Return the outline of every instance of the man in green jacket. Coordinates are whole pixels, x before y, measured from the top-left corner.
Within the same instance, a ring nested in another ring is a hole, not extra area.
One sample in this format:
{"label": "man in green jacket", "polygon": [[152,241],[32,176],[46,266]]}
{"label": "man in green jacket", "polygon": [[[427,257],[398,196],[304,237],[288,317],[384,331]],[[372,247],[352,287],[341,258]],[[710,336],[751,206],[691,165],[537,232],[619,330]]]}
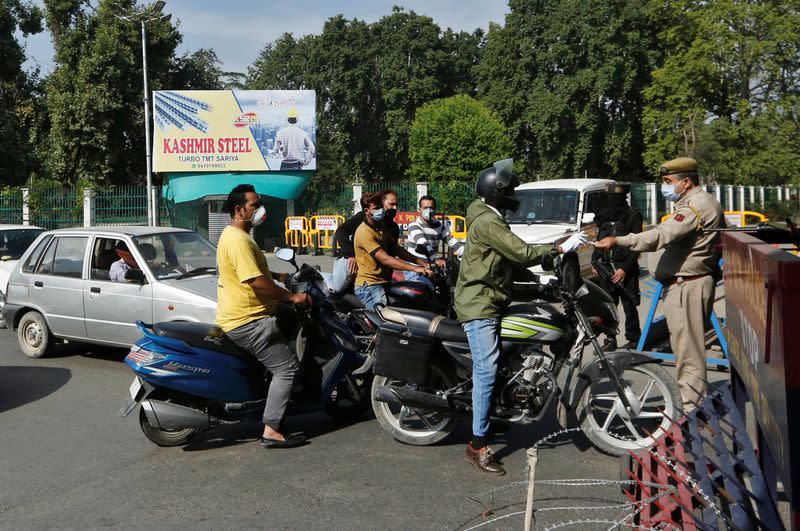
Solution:
{"label": "man in green jacket", "polygon": [[473,437],[466,450],[466,459],[481,471],[502,476],[506,472],[495,459],[488,444],[490,408],[500,351],[499,330],[500,318],[510,303],[513,285],[512,271],[515,266],[529,267],[539,262],[541,256],[555,250],[562,254],[587,243],[585,235],[577,233],[555,248],[549,245],[530,246],[513,233],[503,219],[505,210],[516,211],[520,204],[513,190],[520,184],[512,169],[513,161],[507,158],[478,173],[476,189],[479,198],[468,207],[467,218],[468,234],[455,293],[455,308],[467,336],[473,360],[472,421]]}

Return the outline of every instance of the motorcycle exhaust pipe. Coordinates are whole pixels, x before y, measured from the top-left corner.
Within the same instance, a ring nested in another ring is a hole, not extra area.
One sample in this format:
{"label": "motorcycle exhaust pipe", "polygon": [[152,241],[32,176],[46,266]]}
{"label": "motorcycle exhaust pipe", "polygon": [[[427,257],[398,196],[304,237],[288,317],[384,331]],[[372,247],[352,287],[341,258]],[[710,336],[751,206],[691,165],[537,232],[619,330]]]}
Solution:
{"label": "motorcycle exhaust pipe", "polygon": [[456,412],[456,409],[446,400],[438,396],[405,388],[401,388],[392,386],[379,386],[376,391],[375,396],[375,400],[396,405],[419,409],[446,412]]}
{"label": "motorcycle exhaust pipe", "polygon": [[210,426],[210,420],[208,414],[202,411],[189,407],[157,400],[145,400],[141,404],[151,426],[163,429],[205,428]]}

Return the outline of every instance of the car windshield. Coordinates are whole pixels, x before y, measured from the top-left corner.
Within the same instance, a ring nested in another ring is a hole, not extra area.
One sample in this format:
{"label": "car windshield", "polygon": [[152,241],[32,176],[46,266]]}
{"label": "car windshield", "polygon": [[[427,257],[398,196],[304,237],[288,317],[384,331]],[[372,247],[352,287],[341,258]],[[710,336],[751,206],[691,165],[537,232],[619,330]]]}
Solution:
{"label": "car windshield", "polygon": [[43,232],[43,229],[32,229],[20,229],[0,230],[0,259],[5,260],[19,260],[23,254],[34,240]]}
{"label": "car windshield", "polygon": [[153,273],[158,279],[180,278],[216,271],[216,248],[209,242],[194,232],[169,232],[136,237],[132,238],[140,253],[146,260]]}
{"label": "car windshield", "polygon": [[544,224],[567,224],[574,225],[577,219],[578,201],[578,191],[574,189],[532,189],[528,190],[516,190],[516,195],[520,202],[520,208],[515,212],[508,212],[506,219],[507,223]]}

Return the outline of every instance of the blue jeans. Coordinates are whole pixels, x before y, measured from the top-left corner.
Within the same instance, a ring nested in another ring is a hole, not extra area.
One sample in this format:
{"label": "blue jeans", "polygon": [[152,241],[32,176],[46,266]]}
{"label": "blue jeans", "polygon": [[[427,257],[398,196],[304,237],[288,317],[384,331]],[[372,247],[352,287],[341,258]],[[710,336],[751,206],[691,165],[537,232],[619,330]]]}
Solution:
{"label": "blue jeans", "polygon": [[403,271],[403,276],[406,281],[410,281],[423,283],[431,288],[435,287],[433,283],[429,278],[422,274],[418,273],[414,271]]}
{"label": "blue jeans", "polygon": [[473,362],[473,375],[472,404],[473,408],[472,425],[473,436],[480,437],[487,436],[489,432],[489,422],[491,401],[495,382],[500,352],[499,335],[499,318],[472,320],[462,324],[468,340]]}
{"label": "blue jeans", "polygon": [[386,294],[384,284],[369,285],[365,284],[360,286],[355,286],[355,293],[361,301],[364,306],[369,309],[373,308],[376,304],[381,303],[385,305],[387,302]]}

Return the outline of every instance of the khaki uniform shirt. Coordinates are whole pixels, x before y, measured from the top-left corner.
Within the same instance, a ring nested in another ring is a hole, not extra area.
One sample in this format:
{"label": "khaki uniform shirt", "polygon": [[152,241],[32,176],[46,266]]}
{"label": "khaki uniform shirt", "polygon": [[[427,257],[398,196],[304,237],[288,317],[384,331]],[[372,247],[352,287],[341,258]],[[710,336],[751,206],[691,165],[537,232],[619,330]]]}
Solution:
{"label": "khaki uniform shirt", "polygon": [[698,187],[690,191],[676,203],[673,215],[653,229],[640,233],[617,237],[618,245],[640,252],[649,252],[664,249],[653,276],[660,282],[667,282],[677,277],[704,275],[713,273],[719,256],[714,247],[718,240],[718,234],[714,232],[703,232],[703,229],[721,228],[725,226],[723,208],[713,196]]}

